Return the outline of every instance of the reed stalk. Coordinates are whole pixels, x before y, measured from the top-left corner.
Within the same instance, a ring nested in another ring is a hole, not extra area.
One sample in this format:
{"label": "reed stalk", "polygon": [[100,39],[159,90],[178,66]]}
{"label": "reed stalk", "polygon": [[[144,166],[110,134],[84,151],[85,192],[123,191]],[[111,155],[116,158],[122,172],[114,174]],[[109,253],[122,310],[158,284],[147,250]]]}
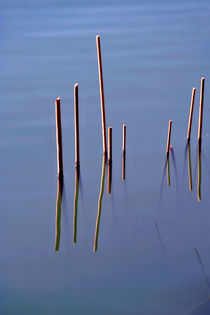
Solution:
{"label": "reed stalk", "polygon": [[190,111],[188,125],[187,140],[188,144],[189,143],[191,135],[191,131],[192,121],[193,115],[194,103],[196,88],[193,88],[192,91],[191,102]]}
{"label": "reed stalk", "polygon": [[55,102],[56,118],[56,130],[57,148],[57,167],[58,177],[59,179],[63,178],[63,159],[62,142],[62,135],[61,118],[61,109],[60,102],[60,98],[61,97],[57,98]]}
{"label": "reed stalk", "polygon": [[105,160],[106,159],[107,153],[107,144],[106,129],[106,125],[105,106],[104,89],[103,78],[102,63],[101,52],[100,37],[98,34],[96,37],[97,52],[98,60],[99,82],[100,88],[101,110],[102,127],[103,145],[103,152],[105,156]]}
{"label": "reed stalk", "polygon": [[75,166],[78,167],[80,166],[80,148],[79,131],[79,105],[78,88],[78,83],[74,85],[74,101],[75,119]]}

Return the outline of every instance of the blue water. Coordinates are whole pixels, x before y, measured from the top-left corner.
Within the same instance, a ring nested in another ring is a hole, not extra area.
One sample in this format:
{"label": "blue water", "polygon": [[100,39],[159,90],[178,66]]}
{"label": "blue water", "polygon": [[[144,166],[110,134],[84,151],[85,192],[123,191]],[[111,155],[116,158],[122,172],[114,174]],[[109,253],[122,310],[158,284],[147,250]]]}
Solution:
{"label": "blue water", "polygon": [[[210,1],[76,1],[8,1],[2,0],[0,4],[0,87],[1,97],[0,130],[1,135],[0,148],[1,159],[0,264],[1,275],[0,288],[0,314],[183,314],[187,312],[194,314],[208,314],[210,310],[210,212],[209,188],[210,184],[210,126],[209,122],[210,108],[209,80],[210,68]],[[95,35],[101,35],[107,125],[113,128],[112,194],[107,194],[107,168],[102,203],[97,253],[93,251],[102,169],[102,145],[100,101]],[[61,96],[64,161],[64,186],[61,219],[61,235],[59,251],[54,252],[57,187],[56,141],[55,122],[55,98]],[[73,243],[74,198],[75,188],[73,86],[77,81],[79,85],[81,167],[78,206],[77,229],[77,244]],[[201,202],[197,197],[197,133],[200,80],[203,75],[206,79],[205,86],[202,157]],[[193,192],[189,192],[187,158],[185,150],[187,127],[192,87],[197,87],[191,139],[191,152]],[[168,123],[169,119],[173,120],[171,143],[173,147],[175,160],[170,155],[171,186],[167,186],[167,171],[162,181]],[[122,181],[122,124],[127,125],[126,178]]]}

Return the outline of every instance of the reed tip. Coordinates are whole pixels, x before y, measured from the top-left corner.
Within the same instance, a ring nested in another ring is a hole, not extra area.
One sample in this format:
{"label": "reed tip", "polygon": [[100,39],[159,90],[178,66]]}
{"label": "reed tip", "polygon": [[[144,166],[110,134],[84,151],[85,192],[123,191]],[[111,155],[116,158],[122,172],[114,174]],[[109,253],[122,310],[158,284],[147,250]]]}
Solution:
{"label": "reed tip", "polygon": [[98,35],[96,35],[96,39],[100,39],[100,36]]}
{"label": "reed tip", "polygon": [[78,88],[78,84],[77,82],[74,86],[74,88]]}
{"label": "reed tip", "polygon": [[55,101],[60,101],[60,97],[59,97],[55,99],[57,100]]}
{"label": "reed tip", "polygon": [[203,77],[202,76],[201,81],[204,81],[205,79],[205,77]]}
{"label": "reed tip", "polygon": [[193,91],[196,91],[196,89],[197,88],[193,87]]}

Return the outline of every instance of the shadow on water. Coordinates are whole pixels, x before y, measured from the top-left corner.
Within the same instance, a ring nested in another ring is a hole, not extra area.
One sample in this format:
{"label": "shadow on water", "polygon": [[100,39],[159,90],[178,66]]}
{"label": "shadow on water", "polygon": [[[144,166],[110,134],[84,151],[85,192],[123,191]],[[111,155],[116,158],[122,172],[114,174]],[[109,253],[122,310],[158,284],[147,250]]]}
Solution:
{"label": "shadow on water", "polygon": [[179,181],[177,169],[175,154],[173,147],[170,147],[172,159],[172,163],[174,171],[175,177],[175,181],[176,197],[176,208],[177,210],[181,207],[178,206],[180,206],[179,201],[180,203],[179,192]]}
{"label": "shadow on water", "polygon": [[[202,307],[206,305],[205,304],[209,302],[210,298],[210,287],[209,283],[201,258],[197,249],[195,247],[194,249],[195,253],[201,267],[202,273],[206,283],[208,291],[208,295],[206,299],[201,301],[201,302],[195,305],[189,310],[184,313],[185,314],[191,314],[192,312],[194,315],[196,310],[197,311],[199,311],[199,314],[204,314]],[[196,313],[197,315],[198,313],[196,312]]]}
{"label": "shadow on water", "polygon": [[63,185],[63,179],[58,179],[57,193],[56,208],[56,222],[55,226],[56,228],[55,245],[55,251],[58,251],[59,249],[60,244],[61,226],[61,217],[62,203]]}
{"label": "shadow on water", "polygon": [[156,220],[160,219],[159,218],[160,210],[162,201],[163,189],[163,185],[166,173],[167,161],[167,155],[166,158],[164,162],[164,164],[161,180],[160,185],[160,189],[158,201],[157,216]]}
{"label": "shadow on water", "polygon": [[178,199],[178,177],[176,163],[175,155],[172,145],[170,148],[169,154],[167,155],[166,156],[164,164],[163,171],[160,184],[160,189],[158,203],[157,215],[157,219],[158,221],[161,205],[163,193],[163,186],[165,178],[166,172],[166,167],[167,169],[167,182],[169,187],[171,184],[170,166],[170,153],[171,151],[172,163],[174,169],[175,177],[176,188],[177,194],[177,201]]}
{"label": "shadow on water", "polygon": [[102,206],[102,201],[104,190],[105,177],[106,165],[105,157],[103,157],[102,168],[101,181],[100,188],[100,192],[98,202],[98,210],[96,223],[95,232],[94,242],[94,246],[93,250],[96,251],[97,251],[98,245],[98,239],[99,231],[100,221]]}
{"label": "shadow on water", "polygon": [[169,269],[167,259],[166,252],[163,240],[161,236],[160,230],[159,227],[158,222],[159,221],[155,220],[155,224],[158,238],[160,243],[161,248],[164,262],[166,269],[166,270],[169,275]]}
{"label": "shadow on water", "polygon": [[210,175],[210,171],[207,160],[202,151],[201,152],[201,157],[203,162],[204,160],[206,168],[209,175]]}
{"label": "shadow on water", "polygon": [[169,187],[170,185],[170,168],[169,159],[169,155],[166,155],[166,158],[165,158],[163,170],[160,184],[160,188],[158,204],[156,219],[154,219],[158,238],[160,243],[162,253],[164,262],[167,271],[168,273],[168,266],[166,254],[164,243],[162,238],[161,235],[158,223],[158,218],[159,220],[161,206],[163,191],[163,184],[165,179],[166,173],[166,167],[167,169],[167,182]]}
{"label": "shadow on water", "polygon": [[79,187],[80,171],[79,167],[75,167],[75,187],[74,204],[74,211],[73,228],[73,241],[76,245],[77,241],[77,225],[78,209],[78,205],[79,191]]}
{"label": "shadow on water", "polygon": [[196,256],[197,256],[199,263],[201,267],[202,273],[206,283],[209,295],[210,295],[210,287],[208,279],[205,271],[204,266],[203,264],[200,256],[197,249],[195,248],[194,248]]}
{"label": "shadow on water", "polygon": [[157,212],[156,218],[156,222],[158,222],[160,214],[161,204],[162,204],[163,190],[163,184],[165,179],[166,173],[166,167],[167,169],[167,181],[169,187],[171,183],[170,168],[170,163],[169,161],[170,157],[170,153],[171,151],[172,160],[172,164],[174,169],[175,177],[176,188],[177,196],[177,203],[178,201],[178,179],[176,163],[174,151],[172,146],[171,145],[169,152],[166,156],[164,164],[163,171],[160,184],[160,189],[158,201]]}

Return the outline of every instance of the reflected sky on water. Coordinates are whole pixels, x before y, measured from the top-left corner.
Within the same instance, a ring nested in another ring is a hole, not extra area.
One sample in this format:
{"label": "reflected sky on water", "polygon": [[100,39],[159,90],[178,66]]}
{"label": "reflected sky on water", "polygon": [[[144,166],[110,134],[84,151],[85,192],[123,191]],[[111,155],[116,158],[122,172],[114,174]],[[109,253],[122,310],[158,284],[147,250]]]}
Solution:
{"label": "reflected sky on water", "polygon": [[[210,1],[82,1],[3,1],[0,5],[0,81],[1,103],[0,123],[1,181],[0,242],[1,254],[0,313],[41,314],[85,314],[182,314],[188,311],[199,311],[202,315],[209,308],[210,254],[210,126],[209,122],[210,102],[209,89],[210,57]],[[106,193],[108,176],[105,172],[97,252],[93,250],[101,184],[102,162],[102,143],[100,101],[95,35],[101,35],[101,41],[107,125],[113,127],[113,144],[111,182],[111,194]],[[57,186],[55,115],[54,101],[61,96],[64,161],[64,186],[60,224],[60,237],[59,250],[55,252]],[[80,174],[79,183],[75,182],[73,85],[79,82],[80,112]],[[197,141],[200,78],[206,77],[205,88],[202,148],[199,156]],[[170,188],[167,182],[167,166],[163,174],[168,122],[173,119],[171,142],[173,149],[170,155]],[[190,148],[186,149],[186,138],[192,86],[197,88],[195,101]],[[122,180],[122,124],[127,125],[126,164],[126,180]],[[201,202],[197,197],[199,167],[201,171]],[[77,217],[74,221],[75,201]]]}

